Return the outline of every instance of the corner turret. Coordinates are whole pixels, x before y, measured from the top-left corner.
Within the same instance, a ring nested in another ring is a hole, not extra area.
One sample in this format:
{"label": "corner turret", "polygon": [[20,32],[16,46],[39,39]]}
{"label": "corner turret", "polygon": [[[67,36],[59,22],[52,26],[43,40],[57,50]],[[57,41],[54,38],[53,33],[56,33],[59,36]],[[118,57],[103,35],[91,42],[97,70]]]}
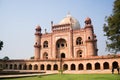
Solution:
{"label": "corner turret", "polygon": [[85,56],[97,56],[97,51],[96,42],[97,42],[96,38],[94,34],[94,31],[91,19],[88,17],[85,19],[85,24],[86,38],[87,52],[88,54]]}
{"label": "corner turret", "polygon": [[33,59],[37,59],[35,60],[40,59],[40,49],[41,45],[40,47],[41,39],[41,27],[38,25],[37,24],[35,31],[36,29],[35,36],[35,42],[34,46],[35,50],[35,57],[34,55],[35,58]]}

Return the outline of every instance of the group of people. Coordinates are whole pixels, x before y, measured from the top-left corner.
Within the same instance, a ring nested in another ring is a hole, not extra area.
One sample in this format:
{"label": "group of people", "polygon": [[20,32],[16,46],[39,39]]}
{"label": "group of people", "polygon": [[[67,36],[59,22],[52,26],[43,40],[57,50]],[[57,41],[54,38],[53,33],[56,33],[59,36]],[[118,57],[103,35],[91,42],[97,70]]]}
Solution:
{"label": "group of people", "polygon": [[[119,75],[120,68],[118,66],[117,69]],[[112,74],[114,74],[114,68],[112,68]]]}

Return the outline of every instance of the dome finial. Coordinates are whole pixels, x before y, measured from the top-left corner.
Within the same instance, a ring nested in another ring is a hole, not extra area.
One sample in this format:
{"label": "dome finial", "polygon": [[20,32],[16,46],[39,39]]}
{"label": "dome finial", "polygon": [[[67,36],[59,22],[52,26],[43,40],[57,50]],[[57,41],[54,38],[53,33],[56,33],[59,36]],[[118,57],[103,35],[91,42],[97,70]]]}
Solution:
{"label": "dome finial", "polygon": [[67,16],[68,17],[70,17],[71,16],[70,11],[68,11]]}

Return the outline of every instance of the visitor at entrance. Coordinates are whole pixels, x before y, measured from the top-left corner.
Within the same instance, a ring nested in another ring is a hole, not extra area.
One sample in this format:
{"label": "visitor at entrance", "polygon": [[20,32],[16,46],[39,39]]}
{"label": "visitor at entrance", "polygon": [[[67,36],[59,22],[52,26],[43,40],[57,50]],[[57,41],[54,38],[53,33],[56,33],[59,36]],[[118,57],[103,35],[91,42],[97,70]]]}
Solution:
{"label": "visitor at entrance", "polygon": [[118,75],[119,73],[119,67],[117,67]]}
{"label": "visitor at entrance", "polygon": [[114,74],[114,68],[112,68],[112,74]]}

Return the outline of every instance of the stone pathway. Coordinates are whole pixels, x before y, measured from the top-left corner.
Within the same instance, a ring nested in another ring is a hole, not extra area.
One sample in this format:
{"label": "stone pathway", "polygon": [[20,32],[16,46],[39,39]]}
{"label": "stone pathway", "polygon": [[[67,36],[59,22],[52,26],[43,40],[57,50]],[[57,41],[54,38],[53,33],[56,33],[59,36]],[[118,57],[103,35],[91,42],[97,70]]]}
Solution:
{"label": "stone pathway", "polygon": [[11,75],[0,75],[0,79],[9,78],[16,78],[23,77],[36,76],[44,75],[57,74],[55,73],[38,73],[34,74],[23,74]]}

